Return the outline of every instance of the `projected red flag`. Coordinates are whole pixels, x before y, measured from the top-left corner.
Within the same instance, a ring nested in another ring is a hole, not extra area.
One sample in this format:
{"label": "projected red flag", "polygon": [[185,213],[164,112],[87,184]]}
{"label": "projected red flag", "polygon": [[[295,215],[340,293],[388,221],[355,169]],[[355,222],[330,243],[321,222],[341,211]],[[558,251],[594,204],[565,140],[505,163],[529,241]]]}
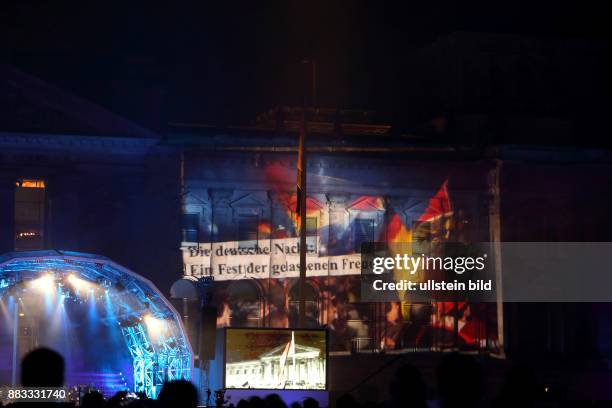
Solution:
{"label": "projected red flag", "polygon": [[448,179],[442,185],[436,194],[429,200],[429,204],[427,208],[423,214],[419,217],[418,221],[421,222],[431,221],[442,216],[449,215],[452,211],[452,207],[448,191]]}

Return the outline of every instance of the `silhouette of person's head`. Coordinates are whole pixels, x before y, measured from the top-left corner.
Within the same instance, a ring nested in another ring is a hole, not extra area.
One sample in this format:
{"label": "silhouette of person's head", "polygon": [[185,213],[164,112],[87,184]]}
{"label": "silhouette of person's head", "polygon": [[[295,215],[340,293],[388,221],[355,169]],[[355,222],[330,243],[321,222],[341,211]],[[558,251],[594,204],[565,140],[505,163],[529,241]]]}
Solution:
{"label": "silhouette of person's head", "polygon": [[318,401],[313,398],[307,397],[303,402],[303,407],[306,408],[319,408],[319,404]]}
{"label": "silhouette of person's head", "polygon": [[241,399],[236,406],[236,408],[249,408],[250,405],[249,402],[243,399]]}
{"label": "silhouette of person's head", "polygon": [[21,382],[23,387],[61,387],[64,383],[64,361],[61,355],[54,351],[46,348],[39,348],[30,352],[23,358],[21,366]]}
{"label": "silhouette of person's head", "polygon": [[174,407],[189,408],[195,408],[198,403],[198,397],[196,388],[189,381],[183,380],[177,380],[165,383],[158,396],[158,403],[161,408],[170,408]]}
{"label": "silhouette of person's head", "polygon": [[339,408],[357,408],[360,406],[359,404],[353,396],[349,394],[345,394],[343,395],[337,399],[336,403],[336,407]]}
{"label": "silhouette of person's head", "polygon": [[105,408],[105,403],[103,395],[99,392],[95,391],[91,391],[83,396],[80,407],[85,408]]}
{"label": "silhouette of person's head", "polygon": [[410,406],[411,407],[427,407],[426,396],[426,387],[420,372],[417,368],[408,364],[399,368],[395,373],[390,383],[390,394],[393,406],[398,407]]}
{"label": "silhouette of person's head", "polygon": [[127,392],[124,390],[115,393],[112,397],[108,399],[107,404],[107,406],[111,408],[116,407],[118,407],[122,405],[127,396]]}
{"label": "silhouette of person's head", "polygon": [[125,404],[125,408],[146,408],[145,402],[140,400],[135,399],[128,402],[126,406]]}
{"label": "silhouette of person's head", "polygon": [[535,373],[531,368],[523,365],[518,365],[510,368],[506,373],[504,383],[496,402],[496,406],[502,407],[521,406],[526,407],[533,406],[538,397],[538,393],[539,389]]}
{"label": "silhouette of person's head", "polygon": [[376,403],[376,402],[369,400],[371,401],[367,401],[361,405],[362,407],[363,408],[379,408],[379,404]]}
{"label": "silhouette of person's head", "polygon": [[263,399],[257,396],[252,396],[249,400],[249,404],[250,408],[265,408],[266,403],[265,402]]}
{"label": "silhouette of person's head", "polygon": [[445,408],[452,407],[460,407],[465,408],[477,405],[481,397],[483,389],[483,380],[481,368],[478,363],[472,356],[454,353],[448,355],[443,358],[437,369],[438,385],[441,406]]}
{"label": "silhouette of person's head", "polygon": [[266,408],[287,408],[287,406],[285,403],[278,394],[270,394],[265,397]]}

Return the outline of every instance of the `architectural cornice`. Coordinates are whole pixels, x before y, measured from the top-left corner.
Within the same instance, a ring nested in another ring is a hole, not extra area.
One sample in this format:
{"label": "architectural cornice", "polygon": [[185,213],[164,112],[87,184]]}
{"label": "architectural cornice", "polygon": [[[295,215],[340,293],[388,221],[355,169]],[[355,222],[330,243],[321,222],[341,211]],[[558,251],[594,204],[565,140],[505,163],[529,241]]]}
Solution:
{"label": "architectural cornice", "polygon": [[230,203],[233,196],[233,189],[217,188],[209,188],[209,195],[213,205],[218,206],[229,206]]}
{"label": "architectural cornice", "polygon": [[10,149],[48,151],[77,151],[106,152],[118,154],[143,152],[156,145],[160,142],[155,139],[124,137],[111,137],[80,135],[63,135],[20,133],[0,132],[0,148],[3,150]]}

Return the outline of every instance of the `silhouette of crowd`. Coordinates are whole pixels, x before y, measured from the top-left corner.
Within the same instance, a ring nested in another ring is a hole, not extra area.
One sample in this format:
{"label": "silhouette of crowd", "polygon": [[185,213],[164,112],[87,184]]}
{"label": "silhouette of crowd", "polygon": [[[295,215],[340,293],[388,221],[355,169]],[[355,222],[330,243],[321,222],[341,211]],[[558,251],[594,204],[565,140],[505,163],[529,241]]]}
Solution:
{"label": "silhouette of crowd", "polygon": [[[341,395],[334,401],[337,408],[478,408],[540,407],[575,406],[544,399],[543,388],[538,383],[534,372],[526,366],[518,365],[508,370],[504,383],[496,397],[491,400],[485,400],[483,371],[475,358],[469,355],[453,353],[444,356],[436,369],[437,388],[435,393],[427,387],[420,371],[414,366],[407,364],[398,368],[389,384],[389,399],[383,402],[370,402],[361,404],[350,394]],[[198,392],[193,384],[184,379],[165,383],[156,400],[148,399],[143,393],[136,398],[129,398],[127,392],[121,391],[106,400],[100,392],[93,391],[82,396],[78,402],[44,403],[13,402],[6,407],[72,407],[76,405],[86,408],[193,408],[198,406]],[[25,387],[61,387],[64,383],[64,359],[57,353],[44,347],[31,352],[23,358],[21,372],[21,384]],[[238,401],[236,405],[230,404],[226,408],[289,408],[278,394],[271,394],[263,398],[256,396]],[[291,403],[290,408],[319,408],[319,401],[306,397],[301,403]]]}

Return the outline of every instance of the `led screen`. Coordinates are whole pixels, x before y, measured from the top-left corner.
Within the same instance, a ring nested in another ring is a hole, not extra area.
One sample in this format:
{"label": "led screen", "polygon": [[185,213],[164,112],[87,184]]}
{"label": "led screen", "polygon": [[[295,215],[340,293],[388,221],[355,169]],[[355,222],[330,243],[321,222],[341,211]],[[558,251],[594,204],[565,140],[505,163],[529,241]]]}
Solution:
{"label": "led screen", "polygon": [[260,329],[237,329],[227,328],[225,339],[225,388],[242,389],[299,389],[322,390],[326,389],[326,363],[327,353],[326,332],[322,330]]}

